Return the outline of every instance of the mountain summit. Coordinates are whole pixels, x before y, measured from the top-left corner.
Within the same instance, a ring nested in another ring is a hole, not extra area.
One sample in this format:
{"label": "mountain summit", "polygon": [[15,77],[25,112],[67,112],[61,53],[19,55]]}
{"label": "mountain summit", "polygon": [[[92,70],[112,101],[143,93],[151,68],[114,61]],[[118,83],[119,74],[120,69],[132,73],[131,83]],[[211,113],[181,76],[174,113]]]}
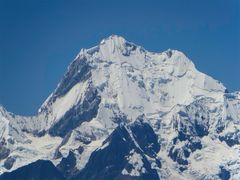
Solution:
{"label": "mountain summit", "polygon": [[[0,179],[29,179],[39,177],[35,174],[48,173],[46,169],[51,169],[51,174],[45,174],[48,178],[77,179],[217,179],[240,179],[240,92],[228,93],[223,84],[207,75],[198,71],[192,62],[183,53],[176,50],[169,50],[159,53],[149,52],[142,47],[130,42],[119,36],[113,35],[101,41],[99,45],[88,49],[82,49],[68,68],[65,74],[55,90],[41,106],[37,115],[32,117],[24,117],[15,115],[0,107],[0,175]],[[32,173],[32,169],[37,169],[36,173]]]}

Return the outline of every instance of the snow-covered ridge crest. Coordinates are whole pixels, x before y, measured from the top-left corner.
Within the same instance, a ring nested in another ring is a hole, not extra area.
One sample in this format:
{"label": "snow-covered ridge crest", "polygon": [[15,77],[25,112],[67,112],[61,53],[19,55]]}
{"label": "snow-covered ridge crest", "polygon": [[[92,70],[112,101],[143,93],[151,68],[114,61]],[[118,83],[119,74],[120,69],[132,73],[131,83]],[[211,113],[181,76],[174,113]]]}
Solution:
{"label": "snow-covered ridge crest", "polygon": [[[170,108],[175,104],[189,103],[197,96],[212,94],[213,91],[224,92],[225,87],[210,77],[197,71],[193,63],[182,53],[176,50],[168,50],[162,53],[155,53],[149,52],[139,46],[127,41],[119,36],[113,35],[101,41],[99,45],[89,49],[82,49],[78,56],[76,58],[70,65],[67,72],[55,91],[42,106],[40,111],[47,108],[48,114],[52,114],[51,120],[57,121],[72,106],[66,106],[66,110],[61,109],[61,115],[55,113],[54,109],[55,99],[64,99],[64,96],[70,96],[74,99],[78,99],[77,95],[68,95],[65,93],[72,93],[71,88],[76,88],[75,85],[80,86],[79,84],[86,80],[91,80],[94,86],[98,88],[108,87],[114,93],[118,95],[116,104],[117,103],[122,111],[132,111],[133,107],[141,108],[142,104],[153,105],[150,99],[153,98],[161,99],[163,105]],[[171,88],[173,86],[186,91],[182,94]],[[124,105],[125,99],[130,99],[127,97],[131,97],[132,101],[129,101]],[[83,91],[82,86],[75,92]],[[192,92],[190,90],[194,88],[197,89]],[[132,92],[126,90],[132,88]],[[103,89],[102,94],[107,93]],[[143,112],[139,112],[134,117],[138,115]],[[117,86],[112,85],[114,84],[118,84]],[[122,87],[118,88],[120,84]],[[148,112],[152,113],[156,112]]]}
{"label": "snow-covered ridge crest", "polygon": [[[226,88],[218,81],[198,71],[191,60],[178,50],[169,50],[159,53],[149,52],[142,47],[130,42],[119,36],[113,35],[101,41],[99,45],[86,49],[82,49],[68,68],[65,74],[53,93],[48,97],[39,110],[39,114],[33,117],[22,117],[9,113],[0,107],[0,133],[1,141],[4,146],[0,146],[0,172],[10,171],[39,159],[49,159],[57,166],[63,157],[67,158],[70,153],[77,157],[76,168],[80,170],[84,168],[94,150],[99,149],[101,154],[112,143],[113,147],[115,142],[107,143],[101,148],[102,144],[109,136],[114,135],[119,126],[133,127],[126,133],[124,129],[119,129],[127,134],[124,135],[136,143],[137,155],[142,157],[141,165],[145,166],[146,161],[157,163],[160,158],[163,164],[162,168],[155,164],[151,164],[162,178],[192,178],[194,173],[201,176],[207,173],[215,178],[220,164],[224,166],[231,161],[234,171],[238,176],[236,165],[240,161],[232,162],[238,153],[237,149],[240,142],[239,122],[240,112],[240,98],[239,93],[226,93]],[[212,165],[208,165],[210,173],[204,168],[192,166],[192,164],[202,163],[214,157],[220,158],[218,154],[214,154],[212,149],[218,150],[208,142],[217,144],[217,148],[224,152],[231,154],[231,156],[224,157]],[[150,142],[140,142],[142,134],[147,135],[149,139],[155,137],[155,147],[161,146],[161,150],[157,149],[149,160],[143,150],[149,153]],[[138,171],[137,167],[133,172],[137,177],[146,172]],[[121,172],[125,175],[133,173],[124,167]],[[127,161],[132,162],[130,157],[135,157],[130,149]],[[137,119],[143,115],[144,123],[137,123]],[[185,171],[181,175],[177,175],[180,169]],[[148,133],[142,133],[145,128]],[[143,145],[149,145],[148,149]],[[117,136],[119,140],[125,141]]]}

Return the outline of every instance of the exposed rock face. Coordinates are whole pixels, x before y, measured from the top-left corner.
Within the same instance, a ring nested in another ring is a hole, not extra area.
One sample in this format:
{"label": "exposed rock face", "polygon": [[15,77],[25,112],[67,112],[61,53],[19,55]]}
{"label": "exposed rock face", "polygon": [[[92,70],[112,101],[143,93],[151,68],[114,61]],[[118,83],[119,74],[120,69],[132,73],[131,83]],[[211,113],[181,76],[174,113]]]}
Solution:
{"label": "exposed rock face", "polygon": [[57,167],[62,174],[63,174],[64,178],[68,179],[72,176],[74,175],[75,171],[77,171],[77,169],[75,169],[76,163],[76,158],[73,152],[69,152],[68,156],[66,158],[62,158],[61,162],[57,165]]}
{"label": "exposed rock face", "polygon": [[67,135],[67,133],[81,125],[84,121],[89,121],[96,117],[101,100],[100,96],[97,95],[97,90],[95,89],[88,89],[90,90],[86,92],[84,101],[80,102],[67,111],[63,117],[55,124],[50,128],[49,133],[50,135],[55,136],[59,136],[63,137]]}
{"label": "exposed rock face", "polygon": [[8,157],[4,162],[4,167],[9,170],[9,168],[10,170],[15,162],[15,158],[11,157]]}
{"label": "exposed rock face", "polygon": [[10,153],[10,150],[5,147],[2,145],[0,147],[0,160],[4,159],[8,157]]}
{"label": "exposed rock face", "polygon": [[25,166],[21,167],[18,169],[10,173],[4,173],[4,174],[0,176],[0,180],[11,180],[16,179],[23,180],[33,180],[31,179],[37,180],[50,179],[55,180],[59,180],[64,179],[60,172],[57,169],[50,161],[39,160],[35,162]]}
{"label": "exposed rock face", "polygon": [[[103,143],[104,146],[92,153],[89,160],[84,169],[77,174],[73,179],[126,179],[136,179],[136,177],[130,177],[133,176],[138,176],[138,179],[159,179],[158,175],[156,170],[152,168],[150,162],[145,155],[141,148],[140,143],[144,148],[149,142],[135,138],[132,137],[132,131],[123,125],[121,125],[115,129],[111,135]],[[139,126],[137,125],[133,127],[135,134],[139,134],[143,128]],[[147,129],[151,132],[147,132],[149,136],[155,136],[152,129]],[[157,146],[159,148],[158,142],[154,142],[153,146]],[[151,161],[157,161],[159,167],[161,162],[157,159]],[[150,151],[152,157],[153,152]]]}

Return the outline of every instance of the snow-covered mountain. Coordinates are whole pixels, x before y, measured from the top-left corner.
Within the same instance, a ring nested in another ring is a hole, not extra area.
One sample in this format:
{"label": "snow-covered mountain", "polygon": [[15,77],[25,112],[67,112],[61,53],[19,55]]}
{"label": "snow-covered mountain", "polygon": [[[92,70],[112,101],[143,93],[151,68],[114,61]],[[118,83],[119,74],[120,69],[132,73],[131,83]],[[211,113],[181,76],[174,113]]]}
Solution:
{"label": "snow-covered mountain", "polygon": [[0,179],[22,178],[36,179],[38,171],[32,171],[33,167],[44,167],[40,169],[52,169],[45,178],[70,179],[209,179],[240,179],[240,92],[231,93],[218,81],[198,71],[192,62],[183,53],[176,50],[170,50],[160,53],[149,52],[143,48],[132,43],[119,36],[113,35],[101,41],[99,45],[89,49],[82,49],[68,68],[66,73],[56,89],[41,106],[37,115],[33,117],[24,117],[15,115],[0,107],[0,175]]}

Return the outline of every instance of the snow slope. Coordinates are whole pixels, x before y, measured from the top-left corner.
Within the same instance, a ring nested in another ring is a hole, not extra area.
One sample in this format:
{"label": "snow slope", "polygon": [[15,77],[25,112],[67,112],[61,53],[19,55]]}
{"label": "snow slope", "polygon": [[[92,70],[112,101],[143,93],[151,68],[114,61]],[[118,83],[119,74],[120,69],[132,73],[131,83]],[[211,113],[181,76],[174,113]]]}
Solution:
{"label": "snow slope", "polygon": [[[170,50],[160,53],[150,52],[116,35],[103,39],[99,45],[89,49],[82,49],[68,68],[66,73],[57,87],[39,109],[39,114],[33,117],[21,117],[8,112],[0,106],[0,173],[13,170],[40,159],[50,160],[57,166],[63,158],[67,158],[72,151],[76,161],[74,168],[71,172],[73,177],[89,177],[89,169],[96,168],[94,162],[99,160],[103,154],[108,153],[115,157],[118,152],[112,149],[112,144],[121,145],[115,142],[119,137],[115,137],[116,131],[124,134],[121,138],[129,138],[134,145],[127,145],[128,149],[121,149],[125,156],[120,160],[126,163],[119,166],[106,159],[106,164],[115,167],[117,174],[112,174],[112,178],[121,177],[133,177],[171,179],[175,178],[184,179],[221,179],[230,175],[230,179],[240,179],[240,92],[228,93],[225,87],[218,81],[198,71],[192,62],[183,53],[176,50]],[[106,169],[99,168],[99,172],[106,172]],[[159,147],[157,150],[151,150],[152,147]],[[151,143],[155,135],[157,140]],[[108,174],[100,174],[104,177],[108,177]]]}

